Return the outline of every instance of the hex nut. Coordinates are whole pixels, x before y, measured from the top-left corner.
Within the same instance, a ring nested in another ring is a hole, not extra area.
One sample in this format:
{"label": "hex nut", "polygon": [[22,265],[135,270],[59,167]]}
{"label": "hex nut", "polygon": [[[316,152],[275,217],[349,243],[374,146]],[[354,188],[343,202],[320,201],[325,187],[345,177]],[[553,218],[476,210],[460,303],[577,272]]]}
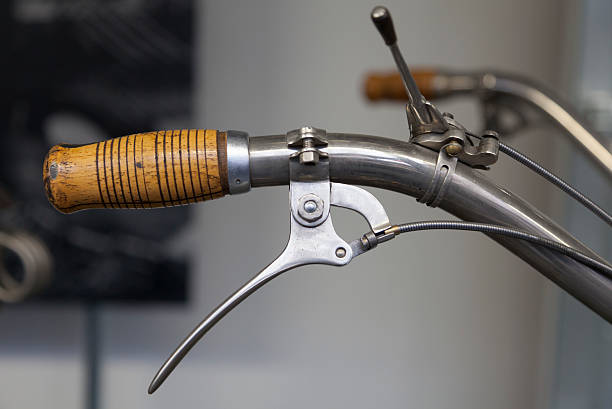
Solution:
{"label": "hex nut", "polygon": [[318,162],[319,156],[317,152],[315,151],[305,151],[300,153],[299,159],[300,163],[305,164],[315,164]]}

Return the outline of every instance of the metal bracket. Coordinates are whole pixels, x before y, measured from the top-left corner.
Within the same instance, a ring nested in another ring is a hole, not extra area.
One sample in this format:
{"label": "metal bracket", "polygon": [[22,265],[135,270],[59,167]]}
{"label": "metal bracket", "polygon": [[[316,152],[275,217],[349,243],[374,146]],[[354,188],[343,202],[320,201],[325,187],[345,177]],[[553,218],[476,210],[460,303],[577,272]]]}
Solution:
{"label": "metal bracket", "polygon": [[430,133],[438,134],[442,134],[448,130],[449,126],[444,116],[440,114],[440,113],[436,107],[427,100],[423,105],[430,118],[422,118],[414,104],[406,104],[406,110],[407,118],[410,129],[412,135],[417,136]]}
{"label": "metal bracket", "polygon": [[479,168],[484,168],[495,163],[498,159],[499,147],[499,138],[497,133],[493,131],[485,131],[479,139],[478,145],[474,145],[472,140],[467,137],[468,132],[465,127],[455,120],[451,114],[445,112],[444,116],[449,126],[448,130],[443,133],[426,133],[414,136],[411,140],[412,142],[439,152],[445,150],[447,154],[458,158],[458,160],[472,167]]}

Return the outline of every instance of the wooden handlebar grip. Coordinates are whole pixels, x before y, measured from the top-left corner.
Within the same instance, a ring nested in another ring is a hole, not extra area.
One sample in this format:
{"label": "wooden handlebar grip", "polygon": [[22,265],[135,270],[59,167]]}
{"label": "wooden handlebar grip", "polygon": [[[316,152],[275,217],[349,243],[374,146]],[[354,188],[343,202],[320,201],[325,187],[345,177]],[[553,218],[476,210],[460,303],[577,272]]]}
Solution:
{"label": "wooden handlebar grip", "polygon": [[43,180],[47,196],[51,204],[60,212],[67,213],[93,208],[150,208],[182,205],[221,197],[228,193],[227,164],[227,146],[226,133],[213,130],[169,130],[135,134],[86,145],[56,145],[49,151],[43,165]]}
{"label": "wooden handlebar grip", "polygon": [[[399,73],[395,72],[386,74],[378,74],[374,73],[370,74],[366,77],[364,90],[367,98],[372,101],[386,100],[403,101],[407,101],[408,97],[401,77]],[[412,74],[419,89],[426,99],[435,99],[436,95],[434,84],[434,79],[436,75],[436,71],[429,69],[414,69]]]}

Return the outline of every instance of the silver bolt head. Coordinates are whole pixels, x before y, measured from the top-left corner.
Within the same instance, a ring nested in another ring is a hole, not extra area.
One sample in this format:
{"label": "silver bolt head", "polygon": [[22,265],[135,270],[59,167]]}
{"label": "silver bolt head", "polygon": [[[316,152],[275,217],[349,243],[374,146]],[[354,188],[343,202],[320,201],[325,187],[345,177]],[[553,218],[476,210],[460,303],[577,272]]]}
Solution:
{"label": "silver bolt head", "polygon": [[304,203],[304,210],[308,213],[312,213],[317,209],[317,205],[315,201],[311,200],[309,200]]}
{"label": "silver bolt head", "polygon": [[342,247],[338,247],[335,252],[336,256],[339,258],[344,258],[346,255],[346,249],[345,249]]}
{"label": "silver bolt head", "polygon": [[318,153],[314,151],[305,151],[307,152],[302,152],[300,155],[299,160],[301,164],[314,164],[318,163],[319,157]]}

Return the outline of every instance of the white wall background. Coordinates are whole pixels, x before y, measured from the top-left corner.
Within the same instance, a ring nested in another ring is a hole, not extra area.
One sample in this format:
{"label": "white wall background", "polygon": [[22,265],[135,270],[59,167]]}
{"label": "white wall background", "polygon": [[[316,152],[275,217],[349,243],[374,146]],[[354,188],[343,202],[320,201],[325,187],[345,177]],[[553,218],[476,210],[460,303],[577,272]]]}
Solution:
{"label": "white wall background", "polygon": [[[472,233],[425,233],[396,240],[344,268],[310,267],[291,272],[268,284],[224,319],[191,354],[154,396],[146,396],[146,388],[155,371],[184,335],[219,302],[274,258],[282,250],[289,232],[286,187],[253,190],[246,196],[228,198],[195,206],[194,230],[186,235],[194,269],[191,304],[187,307],[104,307],[102,317],[103,340],[102,408],[163,408],[168,407],[269,408],[527,408],[547,405],[555,318],[554,288],[526,264],[491,241]],[[371,106],[361,98],[361,81],[366,70],[392,68],[392,59],[368,17],[374,3],[367,1],[240,1],[198,2],[199,39],[195,127],[248,130],[251,135],[276,134],[307,124],[338,131],[369,133],[402,138],[407,132],[403,110],[399,105]],[[520,72],[552,85],[558,73],[560,10],[555,0],[469,1],[386,1],[393,14],[400,41],[409,64],[448,65],[458,68],[488,67]],[[0,347],[0,409],[47,407],[76,408],[82,405],[81,337],[82,317],[80,310],[51,308],[44,312],[26,308],[11,308],[0,313],[0,327],[12,331],[13,347]],[[545,185],[504,159],[491,175],[545,209],[553,196]],[[376,190],[394,222],[449,217],[442,212],[417,204],[414,199]],[[476,105],[462,100],[440,105],[471,127],[479,126]],[[529,133],[514,144],[555,167],[538,133]],[[348,238],[364,232],[365,223],[355,216],[334,212],[335,226]],[[18,317],[41,325],[30,329],[14,323]],[[23,346],[15,346],[27,334],[30,340]]]}

